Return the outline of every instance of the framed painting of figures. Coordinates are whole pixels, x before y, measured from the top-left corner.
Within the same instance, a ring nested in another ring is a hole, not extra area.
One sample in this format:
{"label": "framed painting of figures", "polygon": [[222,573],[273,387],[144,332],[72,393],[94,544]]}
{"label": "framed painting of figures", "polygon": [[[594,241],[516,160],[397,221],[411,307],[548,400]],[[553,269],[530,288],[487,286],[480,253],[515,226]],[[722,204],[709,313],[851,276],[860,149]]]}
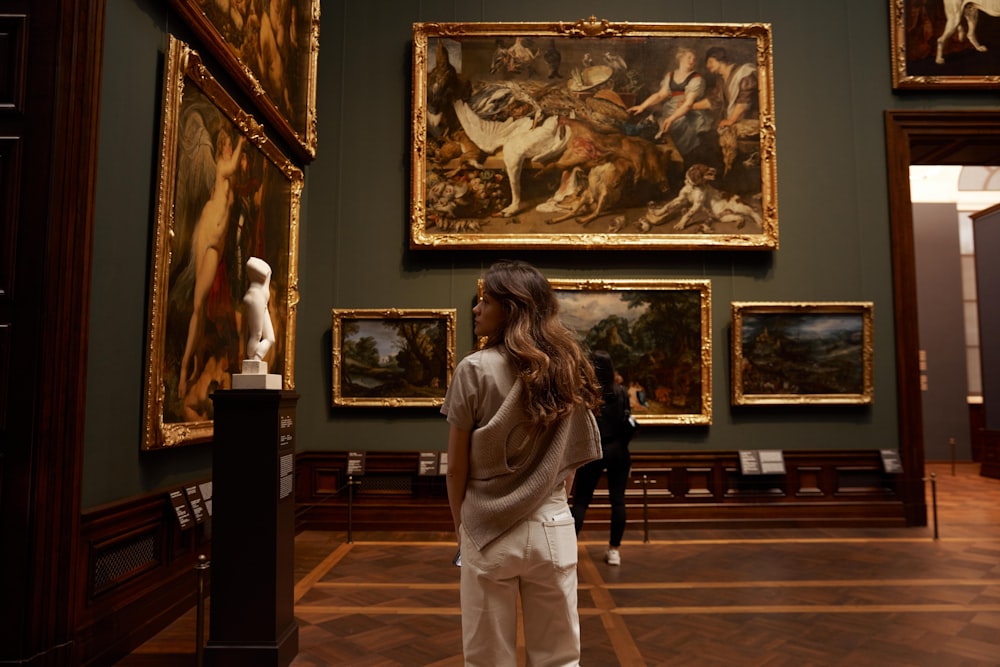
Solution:
{"label": "framed painting of figures", "polygon": [[890,0],[892,63],[892,83],[894,89],[996,89],[1000,84],[1000,0]]}
{"label": "framed painting of figures", "polygon": [[401,407],[406,406],[425,406],[438,407],[442,404],[455,367],[456,347],[456,311],[452,309],[334,309],[332,331],[333,351],[333,406]]}
{"label": "framed painting of figures", "polygon": [[771,31],[769,24],[647,24],[613,23],[592,18],[571,23],[414,23],[410,233],[411,248],[777,249],[778,235]]}
{"label": "framed painting of figures", "polygon": [[712,421],[712,390],[711,289],[709,280],[587,280],[549,279],[560,305],[560,319],[575,333],[586,350],[603,349],[611,355],[617,373],[629,393],[631,412],[641,424],[680,425],[710,425]]}
{"label": "framed painting of figures", "polygon": [[320,0],[272,0],[262,3],[255,0],[230,0],[226,2],[207,0],[170,0],[171,4],[190,27],[210,56],[217,61],[251,99],[263,115],[301,160],[308,162],[315,157],[317,144],[316,115],[315,107],[319,42]]}
{"label": "framed painting of figures", "polygon": [[769,404],[870,404],[873,400],[873,304],[868,302],[790,303],[757,303],[733,302],[732,307],[732,405]]}
{"label": "framed painting of figures", "polygon": [[299,213],[303,174],[264,134],[262,126],[226,93],[189,46],[171,36],[168,46],[163,89],[160,156],[151,267],[147,347],[143,449],[154,449],[210,440],[213,432],[211,392],[229,387],[245,356],[249,329],[243,301],[250,283],[246,264],[252,258],[263,260],[269,270],[267,309],[273,326],[274,342],[264,358],[270,373],[280,374],[284,389],[293,389],[295,318],[298,299],[297,260]]}

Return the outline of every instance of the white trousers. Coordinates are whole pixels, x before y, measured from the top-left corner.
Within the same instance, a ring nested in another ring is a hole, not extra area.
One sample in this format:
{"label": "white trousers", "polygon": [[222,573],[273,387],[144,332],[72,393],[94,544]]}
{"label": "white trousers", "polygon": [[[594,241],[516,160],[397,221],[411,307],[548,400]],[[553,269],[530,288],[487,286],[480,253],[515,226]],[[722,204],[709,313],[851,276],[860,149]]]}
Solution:
{"label": "white trousers", "polygon": [[464,657],[466,665],[477,667],[512,667],[516,665],[517,615],[517,597],[520,592],[528,666],[577,666],[580,659],[580,634],[577,604],[577,545],[574,520],[567,503],[565,490],[560,487],[533,515],[479,551],[463,533],[462,545],[461,602]]}

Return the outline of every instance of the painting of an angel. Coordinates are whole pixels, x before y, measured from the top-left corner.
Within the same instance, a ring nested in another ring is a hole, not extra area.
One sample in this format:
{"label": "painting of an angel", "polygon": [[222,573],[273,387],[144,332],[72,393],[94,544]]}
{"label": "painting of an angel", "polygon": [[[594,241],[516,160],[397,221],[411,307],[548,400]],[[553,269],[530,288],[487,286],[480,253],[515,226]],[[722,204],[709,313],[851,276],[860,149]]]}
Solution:
{"label": "painting of an angel", "polygon": [[777,231],[769,27],[765,25],[726,26],[610,24],[593,21],[574,24],[415,24],[411,246],[416,247],[475,246],[484,247],[551,246],[708,248],[713,247],[777,248]]}
{"label": "painting of an angel", "polygon": [[147,387],[147,447],[165,446],[211,434],[212,391],[231,387],[231,374],[239,372],[249,325],[243,309],[243,296],[250,284],[245,265],[252,256],[261,259],[274,269],[268,294],[276,340],[264,359],[273,373],[284,375],[287,388],[292,384],[290,360],[294,331],[294,264],[301,173],[280,156],[249,116],[243,113],[198,63],[198,54],[172,39],[164,97],[163,154],[160,177],[159,218],[155,239]]}

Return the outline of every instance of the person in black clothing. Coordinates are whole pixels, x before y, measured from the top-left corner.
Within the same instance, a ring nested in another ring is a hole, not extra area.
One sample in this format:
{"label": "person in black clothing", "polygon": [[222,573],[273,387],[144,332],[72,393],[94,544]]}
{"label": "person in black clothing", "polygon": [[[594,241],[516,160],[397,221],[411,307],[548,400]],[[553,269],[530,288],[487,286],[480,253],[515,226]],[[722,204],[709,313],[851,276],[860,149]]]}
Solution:
{"label": "person in black clothing", "polygon": [[631,463],[628,447],[631,431],[627,426],[629,402],[627,390],[617,381],[611,356],[606,351],[598,350],[593,352],[591,358],[597,379],[603,390],[603,404],[597,417],[603,453],[603,458],[586,464],[577,470],[572,508],[577,535],[581,531],[587,510],[602,472],[607,471],[608,485],[611,507],[611,522],[609,546],[604,559],[610,565],[617,566],[621,564],[620,547],[626,524],[625,492]]}

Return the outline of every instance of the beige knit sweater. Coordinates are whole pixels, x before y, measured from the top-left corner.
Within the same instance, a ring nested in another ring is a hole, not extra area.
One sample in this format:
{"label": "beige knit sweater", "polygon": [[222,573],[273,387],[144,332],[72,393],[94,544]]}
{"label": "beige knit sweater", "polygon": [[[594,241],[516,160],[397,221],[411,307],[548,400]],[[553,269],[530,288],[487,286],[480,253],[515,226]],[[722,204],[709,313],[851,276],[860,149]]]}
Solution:
{"label": "beige knit sweater", "polygon": [[498,411],[488,423],[472,432],[469,479],[462,507],[462,526],[477,548],[481,549],[532,514],[573,470],[589,461],[601,458],[600,437],[594,414],[582,406],[541,432],[533,432],[530,421],[522,407],[523,383],[518,379]]}

